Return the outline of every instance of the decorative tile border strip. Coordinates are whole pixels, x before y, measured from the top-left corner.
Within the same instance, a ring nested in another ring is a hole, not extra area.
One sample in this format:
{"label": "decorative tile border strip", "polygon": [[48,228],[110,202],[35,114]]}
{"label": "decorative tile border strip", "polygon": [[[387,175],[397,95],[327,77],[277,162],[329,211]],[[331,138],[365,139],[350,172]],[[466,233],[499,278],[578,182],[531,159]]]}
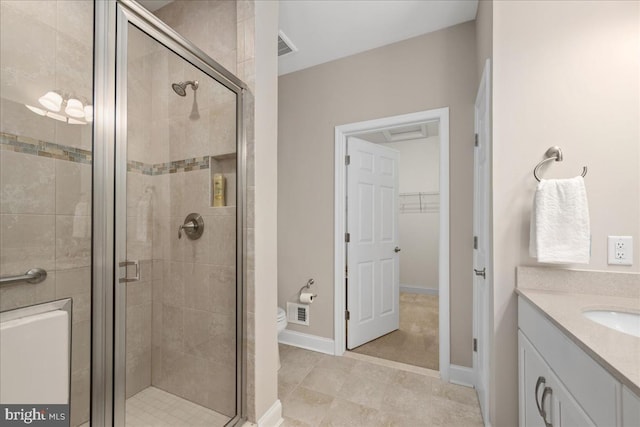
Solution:
{"label": "decorative tile border strip", "polygon": [[[92,164],[92,152],[90,151],[63,145],[11,134],[7,133],[0,133],[0,149],[25,154],[68,161],[85,164]],[[144,175],[154,176],[182,172],[186,172],[207,169],[210,167],[210,156],[206,156],[155,164],[150,164],[134,161],[128,161],[127,166],[127,171],[140,173]]]}
{"label": "decorative tile border strip", "polygon": [[210,168],[210,156],[205,156],[203,157],[199,157],[163,163],[154,164],[152,165],[134,161],[128,161],[127,168],[127,172],[136,172],[145,175],[155,176],[183,172],[196,171]]}
{"label": "decorative tile border strip", "polygon": [[153,167],[152,165],[146,164],[141,162],[133,161],[128,161],[127,164],[127,172],[136,172],[145,175],[153,175],[152,171]]}
{"label": "decorative tile border strip", "polygon": [[85,164],[92,164],[92,152],[87,150],[44,141],[22,136],[19,136],[7,133],[0,133],[0,149],[6,151],[10,151],[43,157]]}

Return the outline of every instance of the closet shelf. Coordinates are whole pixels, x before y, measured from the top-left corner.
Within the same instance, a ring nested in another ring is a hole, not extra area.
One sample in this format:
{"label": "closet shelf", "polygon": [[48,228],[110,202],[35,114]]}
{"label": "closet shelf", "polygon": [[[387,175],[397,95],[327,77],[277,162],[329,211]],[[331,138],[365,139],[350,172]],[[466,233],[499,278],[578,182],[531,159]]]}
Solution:
{"label": "closet shelf", "polygon": [[435,213],[439,212],[439,192],[435,191],[430,192],[422,192],[400,193],[399,209],[400,213]]}

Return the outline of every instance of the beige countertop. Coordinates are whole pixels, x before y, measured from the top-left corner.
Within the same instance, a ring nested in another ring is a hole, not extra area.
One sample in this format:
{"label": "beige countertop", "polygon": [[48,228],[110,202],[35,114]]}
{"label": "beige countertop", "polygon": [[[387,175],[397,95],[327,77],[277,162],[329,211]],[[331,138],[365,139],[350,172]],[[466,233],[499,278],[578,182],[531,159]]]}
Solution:
{"label": "beige countertop", "polygon": [[[552,269],[525,267],[518,267],[518,287],[515,291],[535,307],[577,345],[581,348],[612,375],[636,394],[640,396],[640,338],[608,328],[586,318],[582,312],[590,310],[607,310],[640,313],[640,275],[636,274],[623,275],[608,273],[595,273],[572,271],[568,276],[564,269],[562,279],[557,281]],[[575,279],[582,282],[583,286],[576,286]],[[621,286],[617,287],[615,282],[621,282]],[[606,286],[600,281],[607,280]]]}

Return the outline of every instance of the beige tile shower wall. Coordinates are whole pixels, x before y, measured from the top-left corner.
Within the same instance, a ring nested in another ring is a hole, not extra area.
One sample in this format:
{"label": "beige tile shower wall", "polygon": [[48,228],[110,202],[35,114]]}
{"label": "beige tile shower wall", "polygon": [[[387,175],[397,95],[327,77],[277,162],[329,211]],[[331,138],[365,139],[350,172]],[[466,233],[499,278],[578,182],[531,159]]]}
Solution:
{"label": "beige tile shower wall", "polygon": [[[223,172],[227,178],[227,191],[235,191],[235,168],[227,169],[232,160],[221,162],[210,159],[210,168],[150,176],[154,194],[153,202],[152,287],[152,385],[229,416],[235,415],[236,313],[235,260],[236,248],[235,206],[211,208],[210,180],[212,172]],[[236,120],[235,95],[174,54],[157,52],[153,60],[151,138],[150,151],[162,151],[162,156],[154,159],[154,163],[173,162],[197,157],[235,154]],[[157,16],[231,71],[236,72],[236,15],[235,2],[199,2],[174,2],[156,12]],[[178,227],[191,212],[202,214],[205,225],[204,233],[199,240],[178,239]],[[199,86],[195,94],[199,118],[189,117],[194,108],[194,91],[188,87],[186,97],[180,97],[171,90],[171,83],[198,79]],[[227,197],[233,203],[234,197]]]}
{"label": "beige tile shower wall", "polygon": [[232,0],[207,1],[198,0],[194,1],[176,1],[167,5],[154,13],[173,29],[196,45],[209,56],[233,73],[236,73],[237,60],[236,56],[238,47],[236,39],[236,2]]}
{"label": "beige tile shower wall", "polygon": [[[138,261],[140,265],[140,281],[126,283],[126,324],[125,328],[126,368],[126,399],[151,385],[152,289],[152,282],[153,204],[155,193],[152,176],[143,174],[139,169],[127,172],[126,185],[127,189],[126,212],[127,219],[126,242],[126,256],[128,260]],[[129,162],[150,163],[162,156],[162,150],[152,146],[152,107],[152,72],[157,49],[153,40],[134,27],[129,27],[127,57],[127,158]],[[129,270],[128,275],[134,274]]]}
{"label": "beige tile shower wall", "polygon": [[[40,284],[19,283],[0,287],[0,311],[68,297],[73,299],[72,325],[71,426],[77,426],[89,420],[90,373],[91,269],[91,178],[90,151],[83,151],[84,162],[63,160],[62,148],[91,150],[91,125],[70,125],[37,115],[26,109],[25,104],[39,106],[37,99],[48,91],[57,89],[90,99],[92,95],[92,43],[93,3],[60,1],[3,1],[0,5],[0,129],[2,139],[0,146],[0,275],[17,275],[37,266],[48,271],[48,278]],[[20,142],[25,143],[21,149],[15,146]],[[59,144],[55,150],[51,144]]]}
{"label": "beige tile shower wall", "polygon": [[[262,384],[266,379],[275,386],[274,368],[271,362],[275,354],[275,338],[272,347],[262,349],[263,358],[257,362],[255,358],[255,322],[270,322],[275,316],[260,314],[260,319],[256,319],[254,292],[255,288],[254,251],[254,148],[253,127],[254,107],[252,91],[255,85],[255,6],[253,0],[213,2],[181,2],[176,2],[158,11],[157,15],[179,32],[191,40],[213,58],[235,74],[249,86],[249,92],[245,94],[245,130],[247,134],[247,227],[244,232],[247,237],[247,340],[243,343],[247,356],[247,414],[250,420],[254,420],[271,406],[276,396]],[[163,281],[169,280],[169,270],[166,266],[162,275],[165,262],[159,259],[170,259],[172,246],[168,240],[172,239],[177,225],[169,219],[155,220],[154,228],[154,275],[153,312],[154,321],[153,336],[153,369],[154,385],[161,374],[161,360],[157,357],[163,341],[160,327],[163,317],[174,315],[176,310],[170,309],[171,314],[165,315],[160,307],[164,307],[161,290]],[[180,134],[174,122],[172,133],[168,124],[158,123],[153,127],[160,136]],[[164,182],[158,187],[175,189],[180,177],[153,177],[159,182]],[[214,126],[228,122],[226,118],[210,125],[210,136],[222,133]],[[217,25],[194,25],[195,20],[191,19],[194,13],[199,15],[196,22],[205,20]],[[222,146],[212,154],[222,154],[231,150]],[[212,41],[222,41],[227,47],[211,46]],[[227,15],[223,22],[210,14]],[[236,34],[216,34],[232,29]],[[212,107],[211,116],[221,115]],[[167,190],[173,200],[179,196]],[[268,361],[268,370],[260,364]],[[195,181],[202,182],[197,175],[193,175]],[[174,213],[170,214],[176,219],[182,219]],[[161,232],[155,230],[162,227],[167,230]],[[158,249],[157,240],[164,249]],[[180,253],[179,247],[172,252]],[[213,102],[219,98],[214,95]],[[161,252],[170,252],[166,256]],[[256,387],[256,376],[259,383]]]}

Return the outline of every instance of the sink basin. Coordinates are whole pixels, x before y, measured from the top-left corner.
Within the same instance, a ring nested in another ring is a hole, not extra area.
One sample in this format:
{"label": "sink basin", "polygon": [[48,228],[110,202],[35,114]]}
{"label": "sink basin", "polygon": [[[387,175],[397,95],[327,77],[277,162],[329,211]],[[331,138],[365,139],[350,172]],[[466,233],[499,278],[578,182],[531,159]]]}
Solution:
{"label": "sink basin", "polygon": [[640,314],[617,311],[603,310],[592,310],[583,312],[584,316],[593,321],[612,329],[640,338]]}

